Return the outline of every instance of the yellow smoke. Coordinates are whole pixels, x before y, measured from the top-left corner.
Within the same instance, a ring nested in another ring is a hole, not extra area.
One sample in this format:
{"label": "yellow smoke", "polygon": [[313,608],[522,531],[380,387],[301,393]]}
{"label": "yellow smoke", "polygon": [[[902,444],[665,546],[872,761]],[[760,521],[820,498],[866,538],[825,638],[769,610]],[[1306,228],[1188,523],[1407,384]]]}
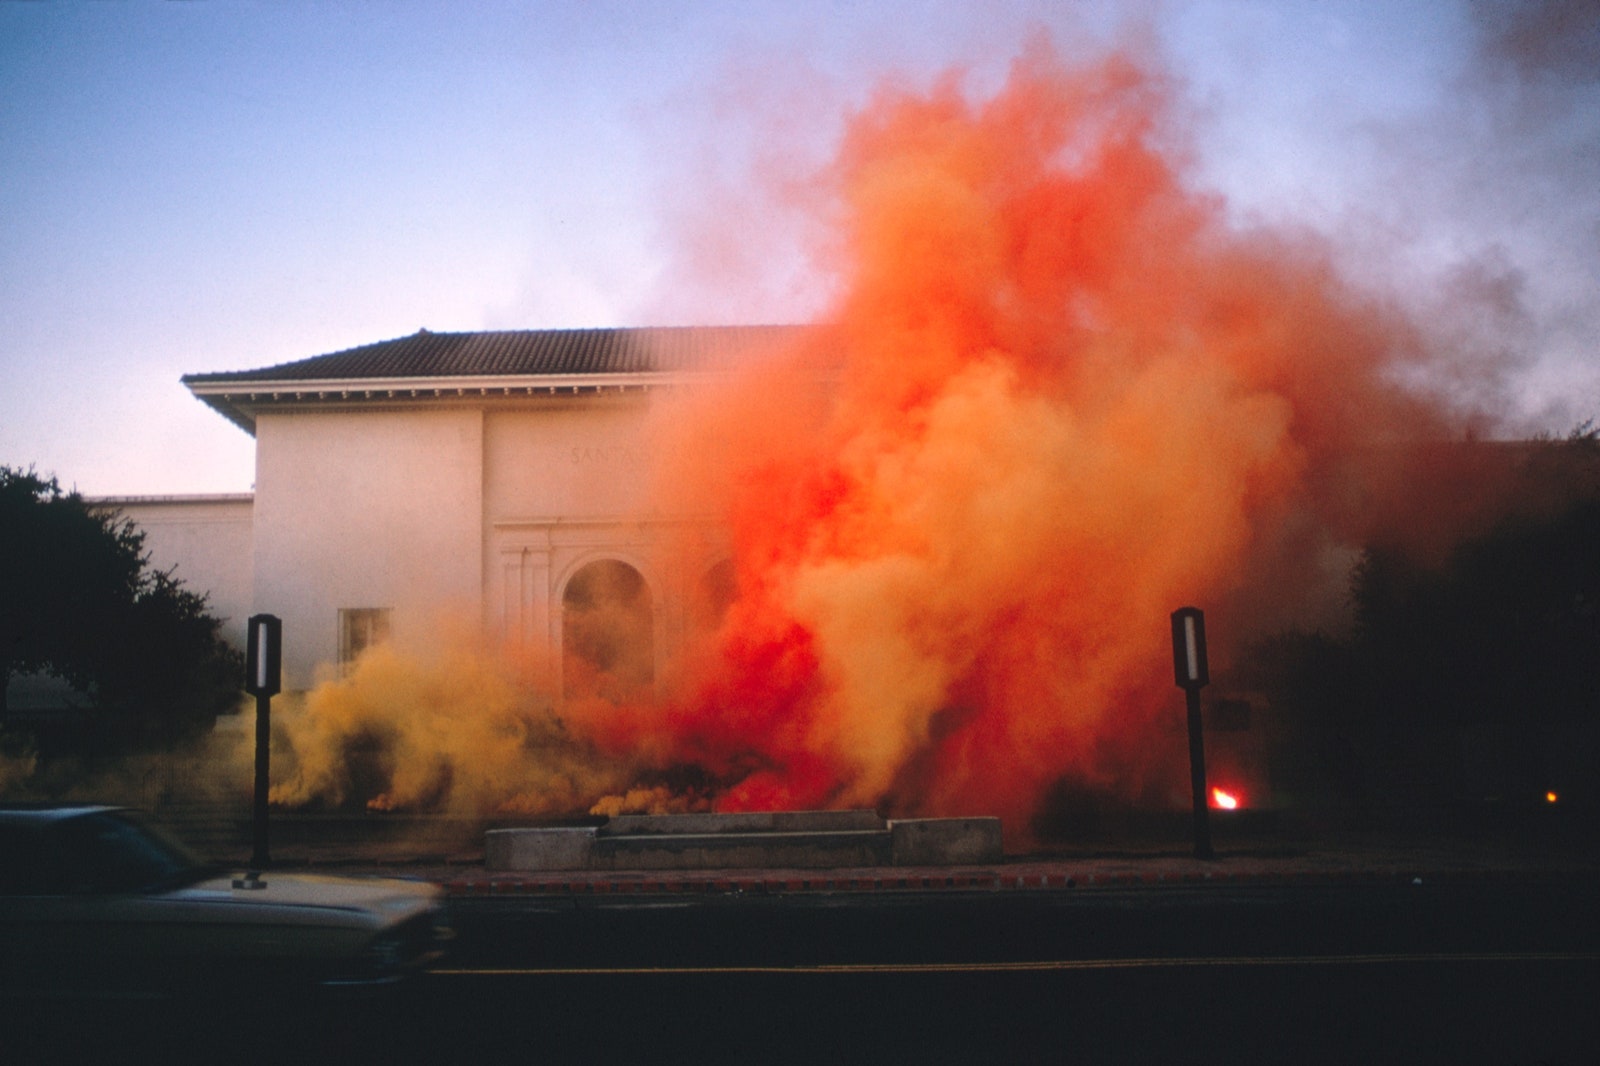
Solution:
{"label": "yellow smoke", "polygon": [[367,650],[344,678],[325,681],[299,701],[287,701],[275,742],[283,753],[284,770],[269,794],[274,805],[299,806],[314,802],[338,808],[359,802],[374,809],[425,809],[472,818],[497,809],[534,813],[583,811],[599,796],[627,786],[630,767],[594,758],[583,740],[570,732],[540,689],[529,684],[511,659],[461,636],[433,653],[419,653],[384,644]]}

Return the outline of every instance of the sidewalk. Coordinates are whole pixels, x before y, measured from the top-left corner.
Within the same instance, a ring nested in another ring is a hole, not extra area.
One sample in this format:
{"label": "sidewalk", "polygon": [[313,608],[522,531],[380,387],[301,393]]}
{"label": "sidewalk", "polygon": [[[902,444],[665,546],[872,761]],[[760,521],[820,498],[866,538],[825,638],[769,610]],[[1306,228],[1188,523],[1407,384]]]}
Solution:
{"label": "sidewalk", "polygon": [[[1214,840],[1215,859],[1197,860],[1185,843],[1168,840],[1100,843],[1055,853],[1017,856],[986,866],[893,868],[506,872],[485,870],[481,847],[351,841],[287,842],[270,848],[274,868],[348,875],[384,875],[432,881],[458,896],[951,891],[1035,891],[1148,886],[1203,887],[1208,885],[1409,882],[1431,883],[1499,878],[1590,879],[1600,875],[1600,849],[1584,838],[1495,833],[1478,835],[1343,831],[1309,836],[1281,835]],[[238,850],[238,859],[249,858],[248,846]]]}

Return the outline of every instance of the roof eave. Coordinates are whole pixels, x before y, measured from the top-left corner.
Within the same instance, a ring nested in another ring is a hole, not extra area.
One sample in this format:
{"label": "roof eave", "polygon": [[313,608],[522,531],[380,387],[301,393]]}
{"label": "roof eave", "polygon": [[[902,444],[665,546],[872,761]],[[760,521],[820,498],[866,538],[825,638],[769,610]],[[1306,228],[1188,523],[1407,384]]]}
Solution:
{"label": "roof eave", "polygon": [[307,393],[444,392],[473,393],[511,389],[515,391],[628,386],[657,386],[706,381],[726,376],[724,371],[647,371],[618,373],[529,374],[371,377],[253,378],[187,376],[183,382],[197,395],[253,393]]}
{"label": "roof eave", "polygon": [[200,400],[218,412],[226,419],[245,431],[249,436],[254,437],[256,432],[255,420],[252,414],[234,404],[229,393],[224,392],[210,393],[201,391],[191,384],[190,389]]}
{"label": "roof eave", "polygon": [[699,384],[727,376],[719,371],[625,372],[621,373],[478,375],[370,378],[272,379],[236,379],[208,380],[199,376],[187,376],[182,381],[196,397],[254,437],[256,425],[253,410],[265,404],[343,401],[524,398],[631,391]]}

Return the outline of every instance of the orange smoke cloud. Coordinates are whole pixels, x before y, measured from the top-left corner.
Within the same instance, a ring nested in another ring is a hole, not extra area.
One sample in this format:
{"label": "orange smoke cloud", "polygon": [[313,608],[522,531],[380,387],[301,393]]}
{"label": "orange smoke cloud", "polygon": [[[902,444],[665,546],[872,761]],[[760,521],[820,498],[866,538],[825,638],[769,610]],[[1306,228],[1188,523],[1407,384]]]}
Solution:
{"label": "orange smoke cloud", "polygon": [[973,103],[953,77],[925,95],[886,91],[854,120],[830,177],[844,210],[842,298],[830,326],[795,364],[838,368],[834,404],[807,433],[767,434],[726,424],[740,410],[769,426],[770,369],[719,401],[718,433],[746,449],[718,492],[671,483],[671,491],[724,497],[738,571],[738,598],[666,713],[641,723],[641,733],[671,732],[665,747],[735,780],[721,806],[881,806],[903,813],[996,813],[1021,826],[1059,779],[1139,794],[1164,757],[1151,752],[1172,685],[1163,670],[1166,615],[1182,603],[1219,604],[1246,593],[1261,568],[1306,579],[1325,551],[1359,533],[1375,514],[1343,498],[1362,446],[1441,431],[1442,418],[1389,383],[1389,371],[1426,350],[1400,314],[1358,297],[1311,240],[1229,230],[1220,203],[1187,187],[1168,147],[1168,85],[1124,54],[1072,69],[1042,45],[1024,55],[997,96]]}
{"label": "orange smoke cloud", "polygon": [[[1219,201],[1187,185],[1168,83],[1126,53],[1072,67],[1041,43],[1024,54],[993,98],[973,101],[953,75],[926,94],[885,90],[854,118],[826,179],[841,217],[835,248],[840,297],[827,323],[783,365],[766,364],[666,424],[659,481],[663,509],[715,514],[732,548],[732,598],[660,677],[615,637],[617,624],[649,634],[625,588],[580,590],[567,638],[602,670],[539,706],[515,678],[486,665],[419,667],[389,656],[362,662],[358,676],[312,695],[329,736],[304,735],[305,749],[347,750],[359,729],[397,730],[380,706],[428,704],[386,747],[411,753],[386,776],[385,803],[449,802],[543,810],[669,808],[712,799],[721,809],[872,806],[899,814],[998,814],[1016,838],[1059,782],[1138,799],[1165,798],[1184,755],[1157,722],[1172,706],[1167,614],[1186,603],[1218,612],[1212,655],[1227,657],[1227,636],[1316,613],[1343,588],[1342,554],[1407,511],[1409,478],[1393,442],[1447,436],[1447,417],[1395,384],[1395,371],[1428,358],[1423,331],[1338,276],[1325,249],[1309,237],[1231,228]],[[280,799],[342,795],[341,765],[304,755]]]}

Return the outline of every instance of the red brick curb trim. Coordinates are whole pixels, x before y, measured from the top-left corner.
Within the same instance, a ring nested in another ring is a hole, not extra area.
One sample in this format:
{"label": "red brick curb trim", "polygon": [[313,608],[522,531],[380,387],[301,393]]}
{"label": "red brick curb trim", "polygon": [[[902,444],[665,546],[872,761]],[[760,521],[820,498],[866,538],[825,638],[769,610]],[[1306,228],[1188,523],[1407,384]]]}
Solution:
{"label": "red brick curb trim", "polygon": [[849,873],[805,875],[714,875],[710,877],[547,877],[511,874],[457,875],[435,881],[451,896],[631,896],[677,894],[723,895],[969,891],[1034,892],[1161,886],[1300,886],[1318,884],[1343,885],[1363,883],[1462,884],[1529,876],[1565,879],[1594,875],[1570,870],[1515,871],[1502,869],[1392,869],[1360,869],[1237,871],[1155,870],[1125,871],[1033,871],[997,873],[990,871],[876,875]]}

